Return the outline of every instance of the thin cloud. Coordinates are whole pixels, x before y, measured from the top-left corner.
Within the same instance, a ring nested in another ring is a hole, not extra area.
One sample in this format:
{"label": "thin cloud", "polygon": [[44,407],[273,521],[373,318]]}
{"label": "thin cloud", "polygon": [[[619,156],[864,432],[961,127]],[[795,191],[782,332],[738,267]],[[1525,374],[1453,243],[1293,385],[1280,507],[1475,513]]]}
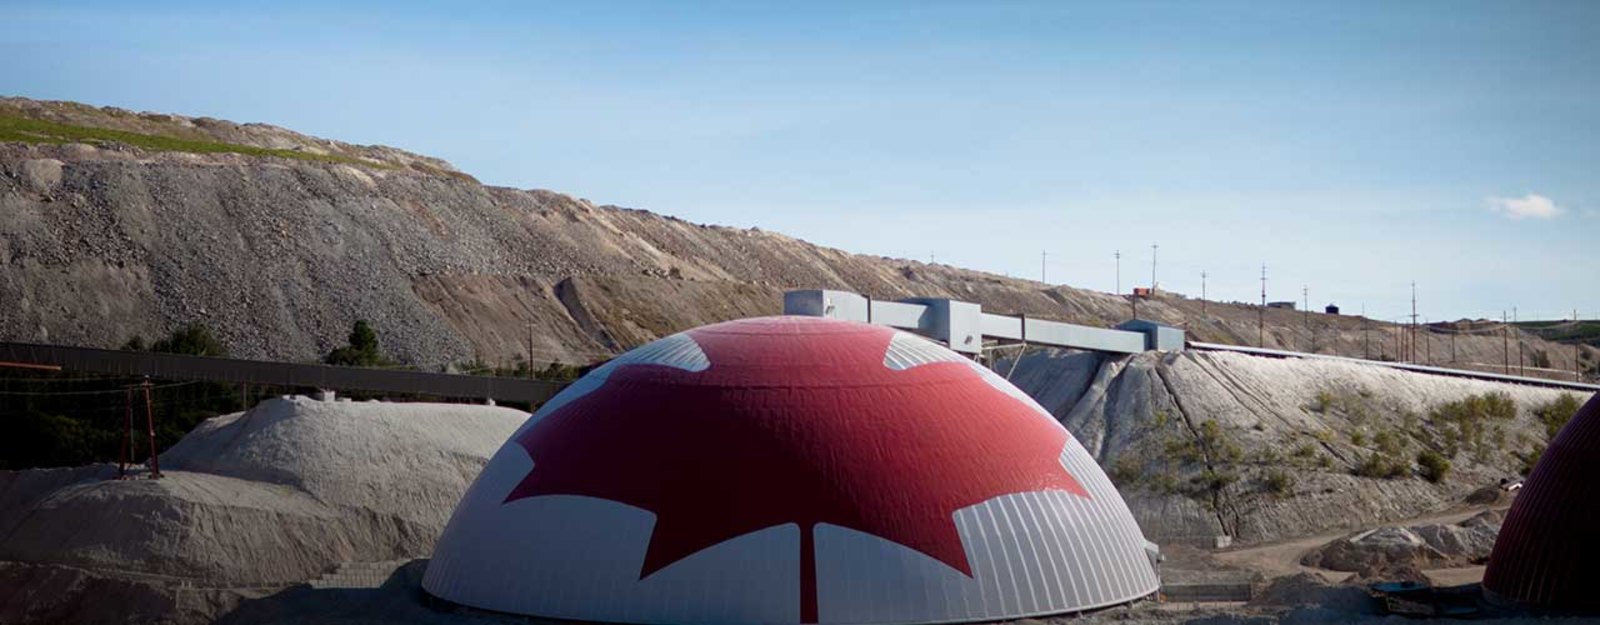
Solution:
{"label": "thin cloud", "polygon": [[1500,197],[1488,198],[1490,210],[1513,220],[1518,220],[1526,218],[1543,219],[1550,219],[1562,215],[1566,210],[1547,197],[1542,195],[1531,193],[1519,198],[1504,198]]}

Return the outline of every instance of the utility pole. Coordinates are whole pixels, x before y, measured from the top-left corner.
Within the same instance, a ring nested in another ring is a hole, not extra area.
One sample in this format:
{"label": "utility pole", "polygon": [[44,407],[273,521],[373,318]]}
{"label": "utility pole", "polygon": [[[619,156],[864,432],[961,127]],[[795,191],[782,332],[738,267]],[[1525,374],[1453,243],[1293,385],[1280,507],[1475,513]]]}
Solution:
{"label": "utility pole", "polygon": [[1312,333],[1309,324],[1309,291],[1307,285],[1303,285],[1302,291],[1303,295],[1303,304],[1304,308],[1303,315],[1303,323],[1304,327],[1308,333],[1308,341],[1309,345],[1308,352],[1314,352],[1316,348],[1314,333]]}
{"label": "utility pole", "polygon": [[1258,347],[1264,348],[1264,314],[1266,307],[1266,293],[1267,267],[1263,263],[1261,271],[1261,303],[1258,312]]}
{"label": "utility pole", "polygon": [[126,479],[128,466],[132,461],[134,452],[133,447],[133,426],[132,413],[133,395],[132,386],[127,386],[125,390],[125,419],[122,431],[119,460],[118,479]]}
{"label": "utility pole", "polygon": [[1426,338],[1434,333],[1427,323],[1427,316],[1422,317],[1422,364],[1434,364],[1434,342]]}
{"label": "utility pole", "polygon": [[1116,269],[1116,292],[1119,296],[1121,294],[1120,285],[1120,250],[1116,250],[1114,254]]}
{"label": "utility pole", "polygon": [[143,384],[143,390],[145,402],[147,421],[147,429],[149,452],[150,478],[157,479],[162,477],[159,466],[158,451],[156,445],[153,421],[153,402],[151,394],[151,382],[147,377]]}
{"label": "utility pole", "polygon": [[1364,302],[1361,305],[1361,314],[1363,322],[1363,347],[1364,359],[1371,359],[1370,352],[1369,336],[1370,320],[1366,318],[1365,307]]}
{"label": "utility pole", "polygon": [[[1581,345],[1578,341],[1573,343],[1573,359],[1574,381],[1582,383],[1580,362],[1581,352]],[[1575,307],[1573,311],[1573,319],[1575,332],[1579,326],[1579,320],[1578,311]]]}
{"label": "utility pole", "polygon": [[1206,307],[1207,303],[1206,296],[1206,282],[1207,274],[1203,269],[1201,273],[1202,283],[1202,316],[1206,316]]}
{"label": "utility pole", "polygon": [[1157,284],[1156,273],[1158,244],[1152,244],[1152,270],[1151,295],[1154,296],[1157,290]]}
{"label": "utility pole", "polygon": [[535,374],[534,362],[535,324],[531,322],[528,325],[529,330],[528,339],[528,353],[526,362],[528,367],[528,378],[532,379]]}
{"label": "utility pole", "polygon": [[1509,328],[1506,313],[1503,309],[1502,314],[1503,355],[1503,367],[1506,374],[1510,375],[1509,362]]}
{"label": "utility pole", "polygon": [[[1519,334],[1518,348],[1519,346],[1519,356],[1518,360],[1519,366],[1519,375],[1526,376],[1523,351],[1523,343]],[[1512,321],[1514,326],[1518,322],[1517,307],[1512,307]]]}
{"label": "utility pole", "polygon": [[1416,361],[1416,352],[1415,348],[1417,333],[1416,287],[1416,285],[1413,280],[1411,283],[1411,306],[1412,310],[1411,314],[1410,343],[1410,353],[1409,360]]}

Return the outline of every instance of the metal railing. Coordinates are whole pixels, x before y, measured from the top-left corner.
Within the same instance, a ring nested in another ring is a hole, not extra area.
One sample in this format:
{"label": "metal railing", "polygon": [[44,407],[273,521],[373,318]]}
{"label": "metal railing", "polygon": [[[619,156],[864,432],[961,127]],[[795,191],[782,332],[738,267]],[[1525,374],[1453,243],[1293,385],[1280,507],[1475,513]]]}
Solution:
{"label": "metal railing", "polygon": [[566,383],[533,379],[390,370],[311,364],[290,363],[145,352],[136,352],[26,343],[0,342],[0,361],[54,366],[78,371],[157,378],[213,381],[228,383],[257,384],[419,394],[453,398],[489,399],[508,401],[544,402],[561,390]]}

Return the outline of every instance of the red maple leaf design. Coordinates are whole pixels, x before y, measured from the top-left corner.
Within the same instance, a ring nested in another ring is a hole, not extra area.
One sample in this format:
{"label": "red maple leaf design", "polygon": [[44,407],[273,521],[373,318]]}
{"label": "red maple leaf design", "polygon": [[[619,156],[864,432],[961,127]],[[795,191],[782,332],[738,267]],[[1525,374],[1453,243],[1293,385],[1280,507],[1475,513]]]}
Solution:
{"label": "red maple leaf design", "polygon": [[504,501],[554,494],[590,496],[651,510],[656,516],[640,579],[709,546],[765,528],[792,522],[800,527],[802,622],[817,622],[813,527],[820,522],[853,529],[913,548],[971,577],[971,573],[953,512],[1007,494],[1057,489],[1089,497],[1059,461],[1068,434],[1031,407],[988,384],[964,362],[939,362],[896,371],[883,364],[894,331],[885,328],[814,319],[771,318],[722,324],[689,332],[711,364],[700,372],[652,364],[620,365],[601,387],[548,415],[516,439],[534,461],[534,467]]}

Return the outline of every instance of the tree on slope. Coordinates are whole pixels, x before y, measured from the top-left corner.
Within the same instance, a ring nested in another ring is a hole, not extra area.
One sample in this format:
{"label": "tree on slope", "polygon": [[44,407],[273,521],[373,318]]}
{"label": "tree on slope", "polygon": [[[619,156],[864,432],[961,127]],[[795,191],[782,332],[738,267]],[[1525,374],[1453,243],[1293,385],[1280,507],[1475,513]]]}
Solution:
{"label": "tree on slope", "polygon": [[325,364],[349,366],[378,366],[390,364],[380,351],[378,338],[375,331],[366,320],[357,320],[354,325],[348,339],[349,345],[335,349],[324,358]]}

